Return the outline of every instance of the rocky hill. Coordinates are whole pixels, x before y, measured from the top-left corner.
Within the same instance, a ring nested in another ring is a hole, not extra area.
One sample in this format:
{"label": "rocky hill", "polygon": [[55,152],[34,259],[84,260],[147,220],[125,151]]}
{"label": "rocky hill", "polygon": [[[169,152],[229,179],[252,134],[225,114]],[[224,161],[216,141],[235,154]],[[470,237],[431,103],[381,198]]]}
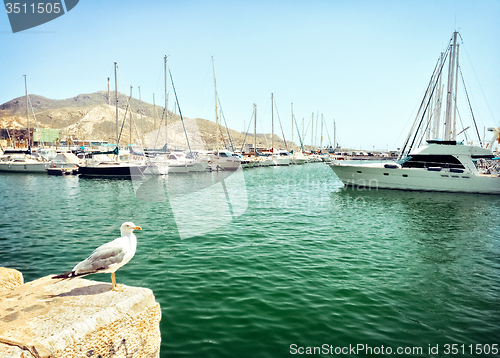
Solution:
{"label": "rocky hill", "polygon": [[[115,93],[111,92],[109,96],[106,90],[94,93],[79,95],[75,97],[62,100],[55,100],[36,95],[29,95],[30,103],[29,109],[30,127],[58,129],[60,140],[70,139],[107,141],[111,143],[116,143],[116,118]],[[187,148],[187,144],[180,116],[169,111],[168,116],[168,125],[165,132],[165,120],[166,114],[163,107],[150,104],[135,98],[130,99],[131,112],[128,99],[126,95],[118,93],[118,130],[120,134],[120,144],[137,143],[140,137],[145,147],[163,147],[167,138],[170,147]],[[216,136],[216,126],[214,122],[199,118],[184,118],[185,125],[187,130],[191,148],[201,150],[215,148]],[[0,105],[0,128],[13,129],[27,128],[26,103],[26,97],[22,96]],[[239,149],[243,143],[254,143],[253,134],[246,137],[243,133],[228,129],[235,148]],[[257,147],[269,147],[271,139],[270,135],[257,134]],[[229,142],[226,127],[221,127],[222,145],[229,147]],[[275,148],[284,148],[284,142],[275,134],[274,138]]]}

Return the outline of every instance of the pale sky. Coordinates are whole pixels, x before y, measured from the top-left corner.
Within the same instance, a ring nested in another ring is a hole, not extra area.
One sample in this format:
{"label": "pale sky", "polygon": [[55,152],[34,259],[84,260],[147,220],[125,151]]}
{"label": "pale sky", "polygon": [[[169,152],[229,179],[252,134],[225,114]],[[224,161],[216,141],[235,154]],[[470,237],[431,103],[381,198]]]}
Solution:
{"label": "pale sky", "polygon": [[[121,76],[119,91],[128,93],[132,84],[135,98],[140,85],[142,99],[150,103],[154,92],[157,104],[164,104],[163,57],[167,54],[183,116],[214,120],[214,94],[211,56],[214,56],[218,93],[229,127],[242,132],[252,117],[253,103],[257,104],[257,132],[271,132],[271,93],[273,93],[287,141],[291,139],[291,102],[300,127],[303,117],[307,127],[313,113],[325,119],[324,139],[328,141],[327,129],[333,141],[333,119],[337,124],[337,139],[343,147],[370,149],[394,149],[402,145],[440,53],[444,50],[454,30],[459,30],[463,40],[461,64],[479,127],[500,126],[500,0],[457,1],[377,1],[337,0],[277,1],[268,0],[238,1],[152,1],[81,0],[74,9],[57,19],[32,29],[13,34],[5,11],[0,16],[0,104],[24,95],[24,74],[28,75],[28,92],[53,99],[62,99],[107,89],[107,77],[113,78],[113,62],[117,61]],[[169,108],[173,109],[173,93],[169,82]],[[281,136],[281,130],[275,113],[275,133]],[[311,144],[310,123],[304,143]],[[293,139],[298,143],[296,130]]]}

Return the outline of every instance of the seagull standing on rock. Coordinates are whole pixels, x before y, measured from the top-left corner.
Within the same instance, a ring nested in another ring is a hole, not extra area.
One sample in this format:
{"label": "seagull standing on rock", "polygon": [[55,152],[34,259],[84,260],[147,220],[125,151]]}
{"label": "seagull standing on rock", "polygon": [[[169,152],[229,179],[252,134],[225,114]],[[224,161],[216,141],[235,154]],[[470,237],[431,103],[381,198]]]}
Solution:
{"label": "seagull standing on rock", "polygon": [[84,276],[96,273],[111,273],[112,285],[112,291],[122,292],[124,289],[122,285],[117,285],[115,279],[115,272],[131,260],[134,255],[136,250],[137,240],[133,232],[135,230],[142,230],[142,228],[131,222],[126,222],[121,225],[121,237],[102,245],[95,249],[93,253],[86,259],[77,264],[72,271],[52,277],[54,279],[69,279],[80,276]]}

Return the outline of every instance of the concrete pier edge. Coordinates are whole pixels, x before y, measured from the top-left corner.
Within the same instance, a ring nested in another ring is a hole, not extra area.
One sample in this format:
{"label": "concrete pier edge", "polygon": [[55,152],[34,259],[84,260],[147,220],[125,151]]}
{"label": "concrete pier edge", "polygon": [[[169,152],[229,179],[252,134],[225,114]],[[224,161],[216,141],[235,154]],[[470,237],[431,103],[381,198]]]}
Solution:
{"label": "concrete pier edge", "polygon": [[146,288],[124,286],[124,292],[111,291],[111,283],[106,283],[77,278],[69,280],[55,280],[48,276],[23,284],[21,274],[16,270],[0,268],[0,356],[12,358],[93,357],[97,358],[116,357],[142,357],[159,358],[161,341],[159,325],[161,318],[161,311],[152,291]]}

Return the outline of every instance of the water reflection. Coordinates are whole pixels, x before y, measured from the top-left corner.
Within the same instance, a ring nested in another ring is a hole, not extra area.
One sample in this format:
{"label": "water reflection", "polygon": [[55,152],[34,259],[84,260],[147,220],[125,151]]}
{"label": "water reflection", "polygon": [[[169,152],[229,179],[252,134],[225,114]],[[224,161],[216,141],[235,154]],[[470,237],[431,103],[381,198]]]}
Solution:
{"label": "water reflection", "polygon": [[204,234],[229,223],[234,219],[240,216],[246,211],[248,204],[245,180],[241,166],[238,170],[230,172],[229,171],[180,175],[157,176],[136,178],[133,182],[136,198],[148,203],[164,202],[168,201],[176,223],[179,234],[182,239]]}
{"label": "water reflection", "polygon": [[499,226],[499,219],[493,216],[491,212],[496,212],[500,207],[500,197],[491,195],[387,190],[358,190],[354,188],[344,188],[331,194],[331,207],[343,215],[355,216],[359,221],[360,225],[375,221],[381,221],[397,230],[408,244],[416,244],[418,254],[421,260],[434,263],[443,263],[456,261],[460,257],[473,257],[473,251],[479,249],[478,245],[495,239],[495,228]]}

